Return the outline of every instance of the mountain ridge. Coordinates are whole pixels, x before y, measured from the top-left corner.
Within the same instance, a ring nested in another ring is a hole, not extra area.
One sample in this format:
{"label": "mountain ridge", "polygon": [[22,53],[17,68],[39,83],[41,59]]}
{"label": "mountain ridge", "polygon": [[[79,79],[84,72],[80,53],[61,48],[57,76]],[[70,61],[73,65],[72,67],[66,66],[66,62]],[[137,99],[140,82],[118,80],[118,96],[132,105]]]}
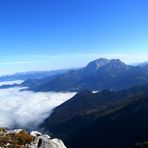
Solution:
{"label": "mountain ridge", "polygon": [[33,79],[42,79],[42,78],[56,75],[65,73],[67,71],[71,69],[62,69],[60,70],[44,71],[35,71],[25,72],[21,72],[10,75],[4,75],[0,76],[0,80],[1,82],[6,81],[22,80]]}
{"label": "mountain ridge", "polygon": [[[148,84],[145,85],[132,87],[132,88],[116,92],[112,91],[104,90],[101,92],[94,94],[91,91],[87,90],[79,93],[75,96],[61,105],[54,109],[50,117],[46,119],[44,123],[40,126],[50,131],[58,137],[63,139],[69,147],[73,148],[75,147],[79,148],[84,147],[88,148],[92,146],[95,148],[99,147],[104,148],[108,147],[115,148],[121,148],[126,147],[139,141],[144,141],[148,139],[148,133],[147,135],[148,130],[147,125],[145,122],[148,123],[147,114],[148,116]],[[138,133],[141,132],[141,134]]]}
{"label": "mountain ridge", "polygon": [[46,81],[39,85],[32,88],[31,85],[29,89],[35,91],[79,91],[87,89],[89,89],[93,91],[104,90],[102,89],[117,90],[127,88],[132,86],[135,85],[141,84],[148,83],[148,69],[143,67],[127,65],[120,60],[118,59],[113,59],[109,60],[104,58],[100,58],[87,64],[87,66],[77,70],[72,70],[68,71],[63,74],[60,75],[51,81],[50,82],[46,82]]}
{"label": "mountain ridge", "polygon": [[[135,85],[140,85],[148,83],[148,68],[144,66],[134,66],[128,65],[123,62],[119,59],[113,59],[99,58],[87,64],[85,67],[78,69],[69,70],[63,73],[46,77],[45,77],[41,79],[28,79],[21,84],[16,86],[27,87],[29,88],[26,90],[30,90],[36,92],[43,92],[54,91],[58,92],[60,91],[67,92],[65,91],[77,92],[83,90],[99,91],[104,89],[113,90],[121,90],[127,88],[129,88]],[[17,85],[12,85],[7,86],[1,86],[1,88],[5,88],[14,87]]]}

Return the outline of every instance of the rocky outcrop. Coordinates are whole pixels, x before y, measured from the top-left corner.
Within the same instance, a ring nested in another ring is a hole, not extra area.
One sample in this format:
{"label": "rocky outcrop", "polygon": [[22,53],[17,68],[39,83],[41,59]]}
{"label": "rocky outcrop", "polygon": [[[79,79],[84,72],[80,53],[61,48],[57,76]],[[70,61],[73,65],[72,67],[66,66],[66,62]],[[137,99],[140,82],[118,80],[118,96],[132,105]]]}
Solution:
{"label": "rocky outcrop", "polygon": [[59,139],[54,138],[53,140],[49,135],[46,135],[36,131],[28,132],[24,130],[20,129],[14,130],[9,130],[2,128],[0,128],[0,148],[32,148],[66,148],[66,147],[63,142]]}
{"label": "rocky outcrop", "polygon": [[35,137],[35,139],[29,146],[28,144],[28,148],[66,148],[64,144],[60,139],[55,139],[57,138],[51,139],[52,138],[48,135],[44,135],[38,132],[34,131],[33,131],[29,134],[34,137]]}

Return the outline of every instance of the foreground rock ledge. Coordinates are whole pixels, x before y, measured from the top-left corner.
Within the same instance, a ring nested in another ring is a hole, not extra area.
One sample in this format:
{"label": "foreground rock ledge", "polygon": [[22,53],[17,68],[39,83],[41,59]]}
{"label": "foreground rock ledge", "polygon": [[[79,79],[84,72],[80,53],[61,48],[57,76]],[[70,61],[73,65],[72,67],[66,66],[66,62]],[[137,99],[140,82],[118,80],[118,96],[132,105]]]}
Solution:
{"label": "foreground rock ledge", "polygon": [[57,138],[52,139],[49,135],[46,135],[36,131],[28,132],[24,130],[20,129],[13,130],[9,130],[2,128],[0,128],[0,148],[66,148],[66,147],[63,142],[59,139],[55,139]]}

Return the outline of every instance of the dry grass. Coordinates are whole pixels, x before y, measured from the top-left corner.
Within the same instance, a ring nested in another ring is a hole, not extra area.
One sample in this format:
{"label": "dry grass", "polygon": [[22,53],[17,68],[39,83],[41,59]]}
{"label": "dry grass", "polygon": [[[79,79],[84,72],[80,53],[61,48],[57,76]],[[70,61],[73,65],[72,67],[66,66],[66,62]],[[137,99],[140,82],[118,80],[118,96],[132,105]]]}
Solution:
{"label": "dry grass", "polygon": [[[28,132],[24,131],[22,131],[18,133],[13,133],[7,134],[5,133],[5,129],[0,128],[0,133],[1,131],[0,138],[0,147],[11,148],[25,148],[26,143],[27,144],[30,144],[34,139],[34,137],[30,135],[29,134]],[[10,143],[9,144],[9,145],[6,144]]]}

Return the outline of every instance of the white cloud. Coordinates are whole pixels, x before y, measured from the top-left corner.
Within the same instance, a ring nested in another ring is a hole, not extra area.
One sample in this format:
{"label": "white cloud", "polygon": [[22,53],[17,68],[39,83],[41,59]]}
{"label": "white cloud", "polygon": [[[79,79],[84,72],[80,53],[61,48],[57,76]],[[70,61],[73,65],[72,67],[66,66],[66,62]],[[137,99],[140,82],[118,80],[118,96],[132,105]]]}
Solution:
{"label": "white cloud", "polygon": [[3,85],[9,85],[16,84],[20,84],[24,81],[20,80],[17,80],[13,81],[8,81],[0,82],[0,86]]}
{"label": "white cloud", "polygon": [[22,64],[29,64],[31,62],[29,61],[12,61],[8,62],[0,62],[0,65],[9,65]]}
{"label": "white cloud", "polygon": [[49,116],[52,110],[57,106],[64,102],[76,94],[74,93],[68,93],[70,92],[65,93],[59,92],[60,93],[53,92],[41,93],[43,92],[36,93],[29,91],[18,91],[23,88],[19,88],[15,87],[17,88],[4,89],[0,89],[0,127],[13,127],[17,125],[19,127],[35,127],[41,123],[45,119]]}

